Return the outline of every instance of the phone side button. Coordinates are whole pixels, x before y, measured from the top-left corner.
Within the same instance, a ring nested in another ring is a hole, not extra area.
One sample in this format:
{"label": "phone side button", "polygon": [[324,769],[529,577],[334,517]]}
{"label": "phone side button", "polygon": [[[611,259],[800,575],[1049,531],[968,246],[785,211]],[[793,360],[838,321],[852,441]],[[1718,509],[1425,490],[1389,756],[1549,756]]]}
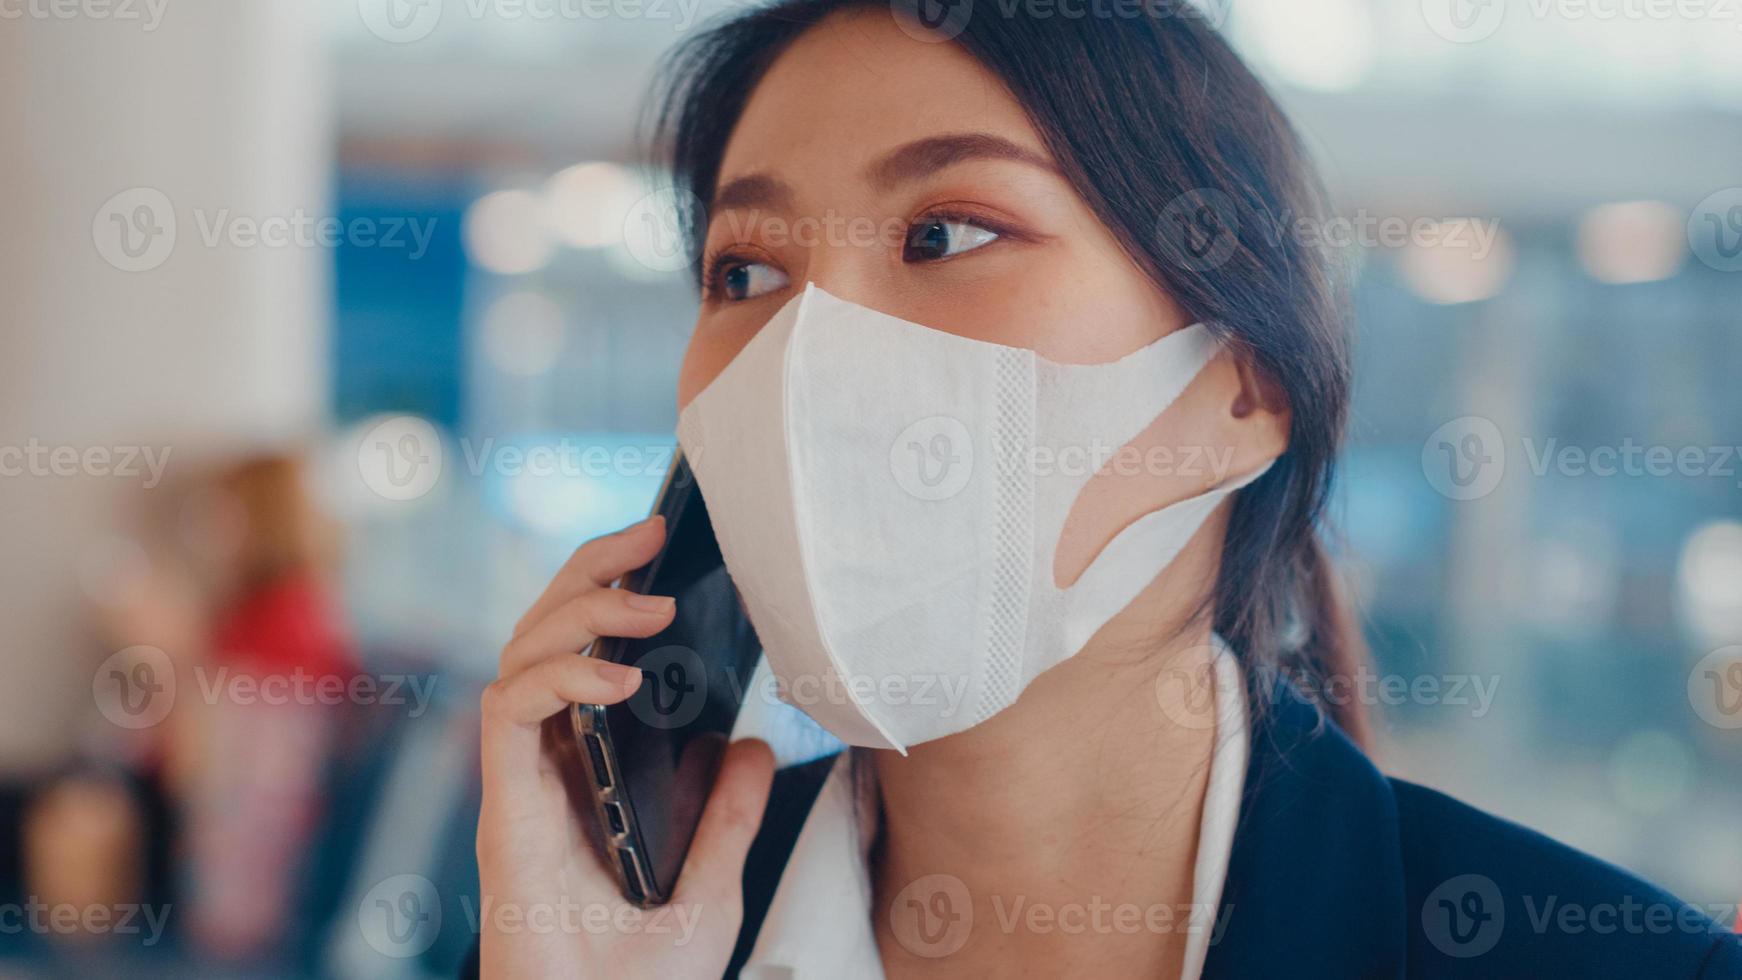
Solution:
{"label": "phone side button", "polygon": [[586,749],[589,755],[596,781],[601,788],[611,788],[612,780],[601,739],[595,734],[586,734],[584,738]]}
{"label": "phone side button", "polygon": [[624,882],[629,893],[628,897],[635,902],[640,903],[645,901],[645,893],[642,887],[636,865],[634,852],[628,848],[620,848],[618,854],[624,877]]}
{"label": "phone side button", "polygon": [[622,812],[618,803],[606,801],[603,805],[612,835],[620,835],[624,833],[626,828]]}

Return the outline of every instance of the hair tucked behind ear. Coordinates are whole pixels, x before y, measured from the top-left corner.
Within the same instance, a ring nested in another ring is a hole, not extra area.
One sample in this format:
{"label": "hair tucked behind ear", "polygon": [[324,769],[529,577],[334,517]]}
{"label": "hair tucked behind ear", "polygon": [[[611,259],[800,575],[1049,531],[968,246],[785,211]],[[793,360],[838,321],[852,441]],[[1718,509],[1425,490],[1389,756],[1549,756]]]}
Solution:
{"label": "hair tucked behind ear", "polygon": [[[1258,711],[1272,698],[1279,675],[1290,675],[1309,695],[1356,671],[1365,657],[1360,635],[1321,540],[1320,528],[1348,410],[1351,381],[1349,343],[1339,270],[1329,255],[1293,231],[1324,216],[1323,197],[1298,138],[1265,88],[1186,0],[1155,0],[1124,15],[1042,18],[988,4],[974,8],[953,40],[1007,84],[1071,182],[1138,265],[1195,319],[1209,323],[1286,396],[1291,418],[1288,449],[1266,475],[1236,495],[1218,577],[1208,610],[1215,628],[1244,659]],[[676,181],[705,209],[709,207],[727,142],[757,81],[792,40],[831,14],[854,9],[889,11],[886,0],[786,0],[736,16],[679,47],[671,61],[658,121]],[[1331,700],[1327,713],[1352,737],[1363,742],[1369,730],[1359,705]],[[705,233],[705,219],[689,214],[693,239]]]}

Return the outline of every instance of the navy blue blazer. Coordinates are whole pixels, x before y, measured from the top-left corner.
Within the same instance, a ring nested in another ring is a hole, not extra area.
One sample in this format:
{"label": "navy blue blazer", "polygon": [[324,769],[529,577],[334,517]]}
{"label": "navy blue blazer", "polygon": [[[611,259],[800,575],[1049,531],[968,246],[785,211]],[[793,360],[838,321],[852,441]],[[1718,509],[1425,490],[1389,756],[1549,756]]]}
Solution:
{"label": "navy blue blazer", "polygon": [[[1290,978],[1659,978],[1742,979],[1742,940],[1694,907],[1602,861],[1428,789],[1382,775],[1356,746],[1287,687],[1255,721],[1242,806],[1204,980]],[[726,977],[735,977],[751,950],[794,841],[834,759],[827,758],[778,772],[765,819],[744,871],[745,919]]]}

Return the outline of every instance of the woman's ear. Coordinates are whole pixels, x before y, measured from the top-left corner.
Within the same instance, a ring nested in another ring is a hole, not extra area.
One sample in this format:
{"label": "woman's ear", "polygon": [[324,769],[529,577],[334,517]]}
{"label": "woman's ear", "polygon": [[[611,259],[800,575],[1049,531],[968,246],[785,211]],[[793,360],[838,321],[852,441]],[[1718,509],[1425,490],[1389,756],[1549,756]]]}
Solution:
{"label": "woman's ear", "polygon": [[1291,411],[1282,388],[1248,359],[1232,353],[1223,353],[1232,360],[1238,384],[1228,411],[1229,439],[1227,444],[1234,447],[1235,462],[1229,473],[1236,477],[1249,473],[1281,456],[1287,450],[1291,425]]}
{"label": "woman's ear", "polygon": [[1279,457],[1287,449],[1291,413],[1282,389],[1233,351],[1223,350],[1216,355],[1168,408],[1147,429],[1122,448],[1123,469],[1114,468],[1112,461],[1092,478],[1073,505],[1055,554],[1054,581],[1062,588],[1072,583],[1119,531],[1142,516],[1252,474]]}

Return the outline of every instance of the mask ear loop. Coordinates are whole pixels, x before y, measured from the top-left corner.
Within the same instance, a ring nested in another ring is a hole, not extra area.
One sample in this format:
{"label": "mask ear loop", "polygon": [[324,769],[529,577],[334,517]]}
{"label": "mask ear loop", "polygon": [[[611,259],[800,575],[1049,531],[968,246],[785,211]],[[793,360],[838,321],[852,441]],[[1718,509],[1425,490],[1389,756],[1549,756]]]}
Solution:
{"label": "mask ear loop", "polygon": [[[1197,324],[1165,336],[1111,363],[1070,366],[1035,357],[1035,448],[1086,447],[1090,438],[1122,448],[1163,414],[1220,350],[1220,343],[1206,324]],[[1029,584],[1029,612],[1019,680],[1021,684],[1077,651],[1106,619],[1124,607],[1163,565],[1140,557],[1115,557],[1142,546],[1128,543],[1155,532],[1144,530],[1163,518],[1148,515],[1121,531],[1069,588],[1059,588],[1051,577],[1059,541],[1071,508],[1095,473],[1043,476],[1031,470],[1033,529],[1032,573]],[[1199,506],[1192,497],[1173,506]],[[1134,590],[1125,579],[1142,578]],[[1133,566],[1149,573],[1128,573]]]}
{"label": "mask ear loop", "polygon": [[[1033,523],[1037,536],[1033,566],[1048,586],[1059,589],[1052,577],[1059,539],[1078,498],[1093,479],[1102,461],[1092,459],[1091,452],[1118,452],[1162,416],[1219,352],[1220,345],[1206,325],[1198,324],[1162,337],[1114,362],[1088,365],[1062,364],[1036,357],[1034,436],[1030,448],[1053,452],[1050,475],[1038,472],[1041,457],[1035,455],[1026,463],[1038,470],[1031,475],[1033,490]],[[1081,466],[1086,472],[1057,472],[1068,466]],[[1064,458],[1065,452],[1082,453],[1080,460]]]}
{"label": "mask ear loop", "polygon": [[[1100,364],[1061,364],[1035,356],[1035,410],[1033,447],[1057,453],[1051,462],[1055,469],[1075,462],[1063,456],[1069,453],[1113,452],[1128,444],[1165,412],[1217,354],[1221,346],[1206,326],[1200,324],[1169,334],[1117,360]],[[1095,474],[1090,472],[1034,474],[1036,528],[1062,528],[1077,497]],[[1050,553],[1040,568],[1052,568]],[[1049,552],[1057,542],[1047,542]]]}
{"label": "mask ear loop", "polygon": [[[1059,590],[1064,617],[1064,645],[1073,652],[1081,648],[1099,628],[1129,605],[1161,571],[1166,569],[1199,531],[1215,508],[1232,494],[1260,479],[1274,464],[1273,460],[1247,474],[1224,481],[1210,490],[1146,514],[1119,532],[1071,585]],[[1139,573],[1138,569],[1154,569],[1153,573]]]}

